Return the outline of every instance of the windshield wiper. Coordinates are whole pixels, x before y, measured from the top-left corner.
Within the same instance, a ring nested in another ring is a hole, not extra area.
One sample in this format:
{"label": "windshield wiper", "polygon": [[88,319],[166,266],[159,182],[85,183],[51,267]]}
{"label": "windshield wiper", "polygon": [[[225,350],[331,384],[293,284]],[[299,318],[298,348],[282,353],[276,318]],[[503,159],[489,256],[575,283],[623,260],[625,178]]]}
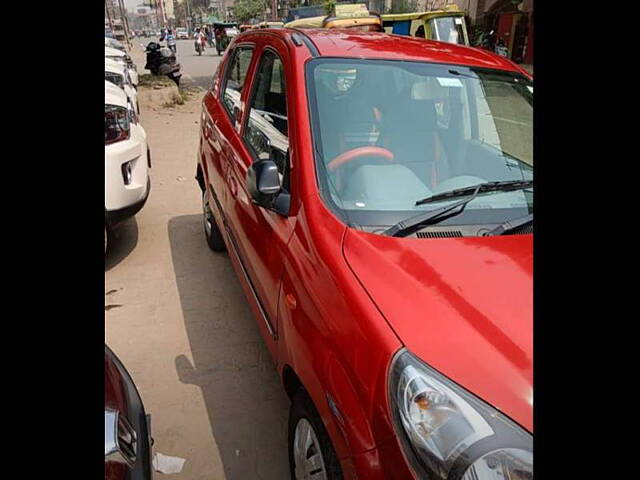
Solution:
{"label": "windshield wiper", "polygon": [[488,232],[487,236],[498,235],[502,235],[510,233],[517,229],[530,224],[533,224],[533,212],[523,217],[505,222],[489,232]]}
{"label": "windshield wiper", "polygon": [[449,199],[472,194],[478,188],[478,193],[496,191],[500,191],[504,192],[529,188],[533,186],[533,180],[511,180],[509,181],[498,181],[482,183],[478,185],[456,189],[438,194],[416,201],[415,205],[417,206],[446,199]]}
{"label": "windshield wiper", "polygon": [[[475,186],[475,190],[466,193],[470,197],[450,205],[441,207],[434,210],[423,212],[397,223],[381,233],[381,234],[396,237],[403,237],[411,234],[415,231],[427,225],[435,224],[447,218],[460,214],[464,210],[466,205],[474,199],[480,191],[482,185]],[[453,211],[458,207],[459,211]]]}

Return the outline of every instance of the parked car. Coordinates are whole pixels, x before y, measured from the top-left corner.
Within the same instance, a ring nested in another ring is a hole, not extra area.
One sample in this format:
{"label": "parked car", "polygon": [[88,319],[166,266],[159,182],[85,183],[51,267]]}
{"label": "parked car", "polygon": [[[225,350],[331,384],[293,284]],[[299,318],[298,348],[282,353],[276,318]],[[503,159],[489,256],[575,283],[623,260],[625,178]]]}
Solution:
{"label": "parked car", "polygon": [[151,435],[151,418],[145,411],[142,399],[130,375],[122,363],[109,347],[105,344],[105,362],[104,366],[105,378],[105,480],[152,480],[152,471],[151,456],[153,441]]}
{"label": "parked car", "polygon": [[105,36],[105,47],[108,47],[119,50],[123,52],[126,52],[125,46],[119,41],[113,38],[112,38]]}
{"label": "parked car", "polygon": [[137,115],[140,114],[137,90],[131,81],[127,68],[122,64],[107,58],[105,58],[105,80],[106,80],[121,88],[125,93],[133,106]]}
{"label": "parked car", "polygon": [[533,479],[532,286],[532,120],[533,82],[528,73],[503,57],[464,46],[377,33],[282,29],[246,31],[231,43],[203,101],[196,177],[202,192],[204,233],[212,251],[227,250],[291,402],[289,420],[289,455],[292,478],[355,479]]}
{"label": "parked car", "polygon": [[130,56],[125,52],[120,50],[108,47],[105,47],[105,58],[107,58],[120,63],[127,67],[133,85],[137,87],[139,79],[136,65],[132,60]]}
{"label": "parked car", "polygon": [[179,39],[189,39],[189,34],[187,29],[186,28],[178,27],[176,30],[176,38]]}
{"label": "parked car", "polygon": [[106,253],[115,229],[122,221],[135,215],[145,204],[150,191],[150,180],[148,171],[151,166],[150,151],[148,146],[146,133],[139,122],[133,106],[122,89],[105,80],[105,253]]}

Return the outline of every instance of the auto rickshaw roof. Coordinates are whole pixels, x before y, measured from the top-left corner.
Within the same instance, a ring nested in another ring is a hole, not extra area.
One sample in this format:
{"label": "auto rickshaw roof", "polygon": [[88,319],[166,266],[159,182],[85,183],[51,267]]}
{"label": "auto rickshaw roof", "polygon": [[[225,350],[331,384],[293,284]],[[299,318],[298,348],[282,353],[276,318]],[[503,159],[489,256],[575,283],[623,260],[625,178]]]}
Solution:
{"label": "auto rickshaw roof", "polygon": [[326,15],[321,15],[321,16],[302,18],[284,24],[284,28],[321,28]]}
{"label": "auto rickshaw roof", "polygon": [[362,25],[363,26],[374,25],[378,25],[382,26],[382,21],[379,15],[375,14],[371,14],[368,16],[348,17],[344,16],[338,16],[326,17],[323,23],[323,27],[330,28],[345,28]]}
{"label": "auto rickshaw roof", "polygon": [[225,28],[238,27],[238,23],[228,22],[214,22],[212,23],[213,27],[223,27]]}
{"label": "auto rickshaw roof", "polygon": [[451,9],[449,10],[437,10],[426,12],[419,12],[395,14],[385,14],[381,15],[383,21],[404,21],[421,19],[428,20],[432,18],[447,17],[464,17],[466,12],[455,9]]}

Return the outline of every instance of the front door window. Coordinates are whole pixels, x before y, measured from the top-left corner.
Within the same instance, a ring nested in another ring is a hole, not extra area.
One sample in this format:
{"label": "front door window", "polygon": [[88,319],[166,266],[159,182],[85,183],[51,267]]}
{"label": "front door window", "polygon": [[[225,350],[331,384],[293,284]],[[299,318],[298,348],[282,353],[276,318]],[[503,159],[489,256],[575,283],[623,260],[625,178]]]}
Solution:
{"label": "front door window", "polygon": [[254,91],[250,104],[250,111],[247,125],[244,136],[245,143],[249,146],[255,160],[262,160],[271,159],[277,164],[284,190],[289,190],[288,179],[288,124],[285,82],[283,64],[278,54],[268,49],[262,56],[256,76]]}
{"label": "front door window", "polygon": [[240,99],[245,83],[249,66],[253,55],[253,47],[244,47],[242,46],[235,49],[230,60],[229,66],[225,74],[225,80],[222,92],[222,99],[233,125],[236,120],[236,112],[240,107]]}

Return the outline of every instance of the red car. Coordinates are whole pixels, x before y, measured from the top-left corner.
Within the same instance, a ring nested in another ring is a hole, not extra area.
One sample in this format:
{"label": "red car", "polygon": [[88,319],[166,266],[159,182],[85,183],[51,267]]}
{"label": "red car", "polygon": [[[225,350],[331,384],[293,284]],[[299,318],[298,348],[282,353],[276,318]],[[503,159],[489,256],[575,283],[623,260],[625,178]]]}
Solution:
{"label": "red car", "polygon": [[203,101],[196,179],[202,190],[205,239],[214,251],[227,250],[292,403],[289,421],[289,454],[292,479],[428,479],[495,480],[533,479],[532,288],[533,157],[532,152],[533,83],[529,74],[508,60],[478,49],[387,34],[332,30],[250,30],[233,40]]}
{"label": "red car", "polygon": [[146,413],[141,397],[130,375],[122,363],[106,344],[105,346],[104,366],[105,378],[105,400],[104,405],[105,427],[105,480],[149,480],[153,479],[151,423],[150,415]]}

